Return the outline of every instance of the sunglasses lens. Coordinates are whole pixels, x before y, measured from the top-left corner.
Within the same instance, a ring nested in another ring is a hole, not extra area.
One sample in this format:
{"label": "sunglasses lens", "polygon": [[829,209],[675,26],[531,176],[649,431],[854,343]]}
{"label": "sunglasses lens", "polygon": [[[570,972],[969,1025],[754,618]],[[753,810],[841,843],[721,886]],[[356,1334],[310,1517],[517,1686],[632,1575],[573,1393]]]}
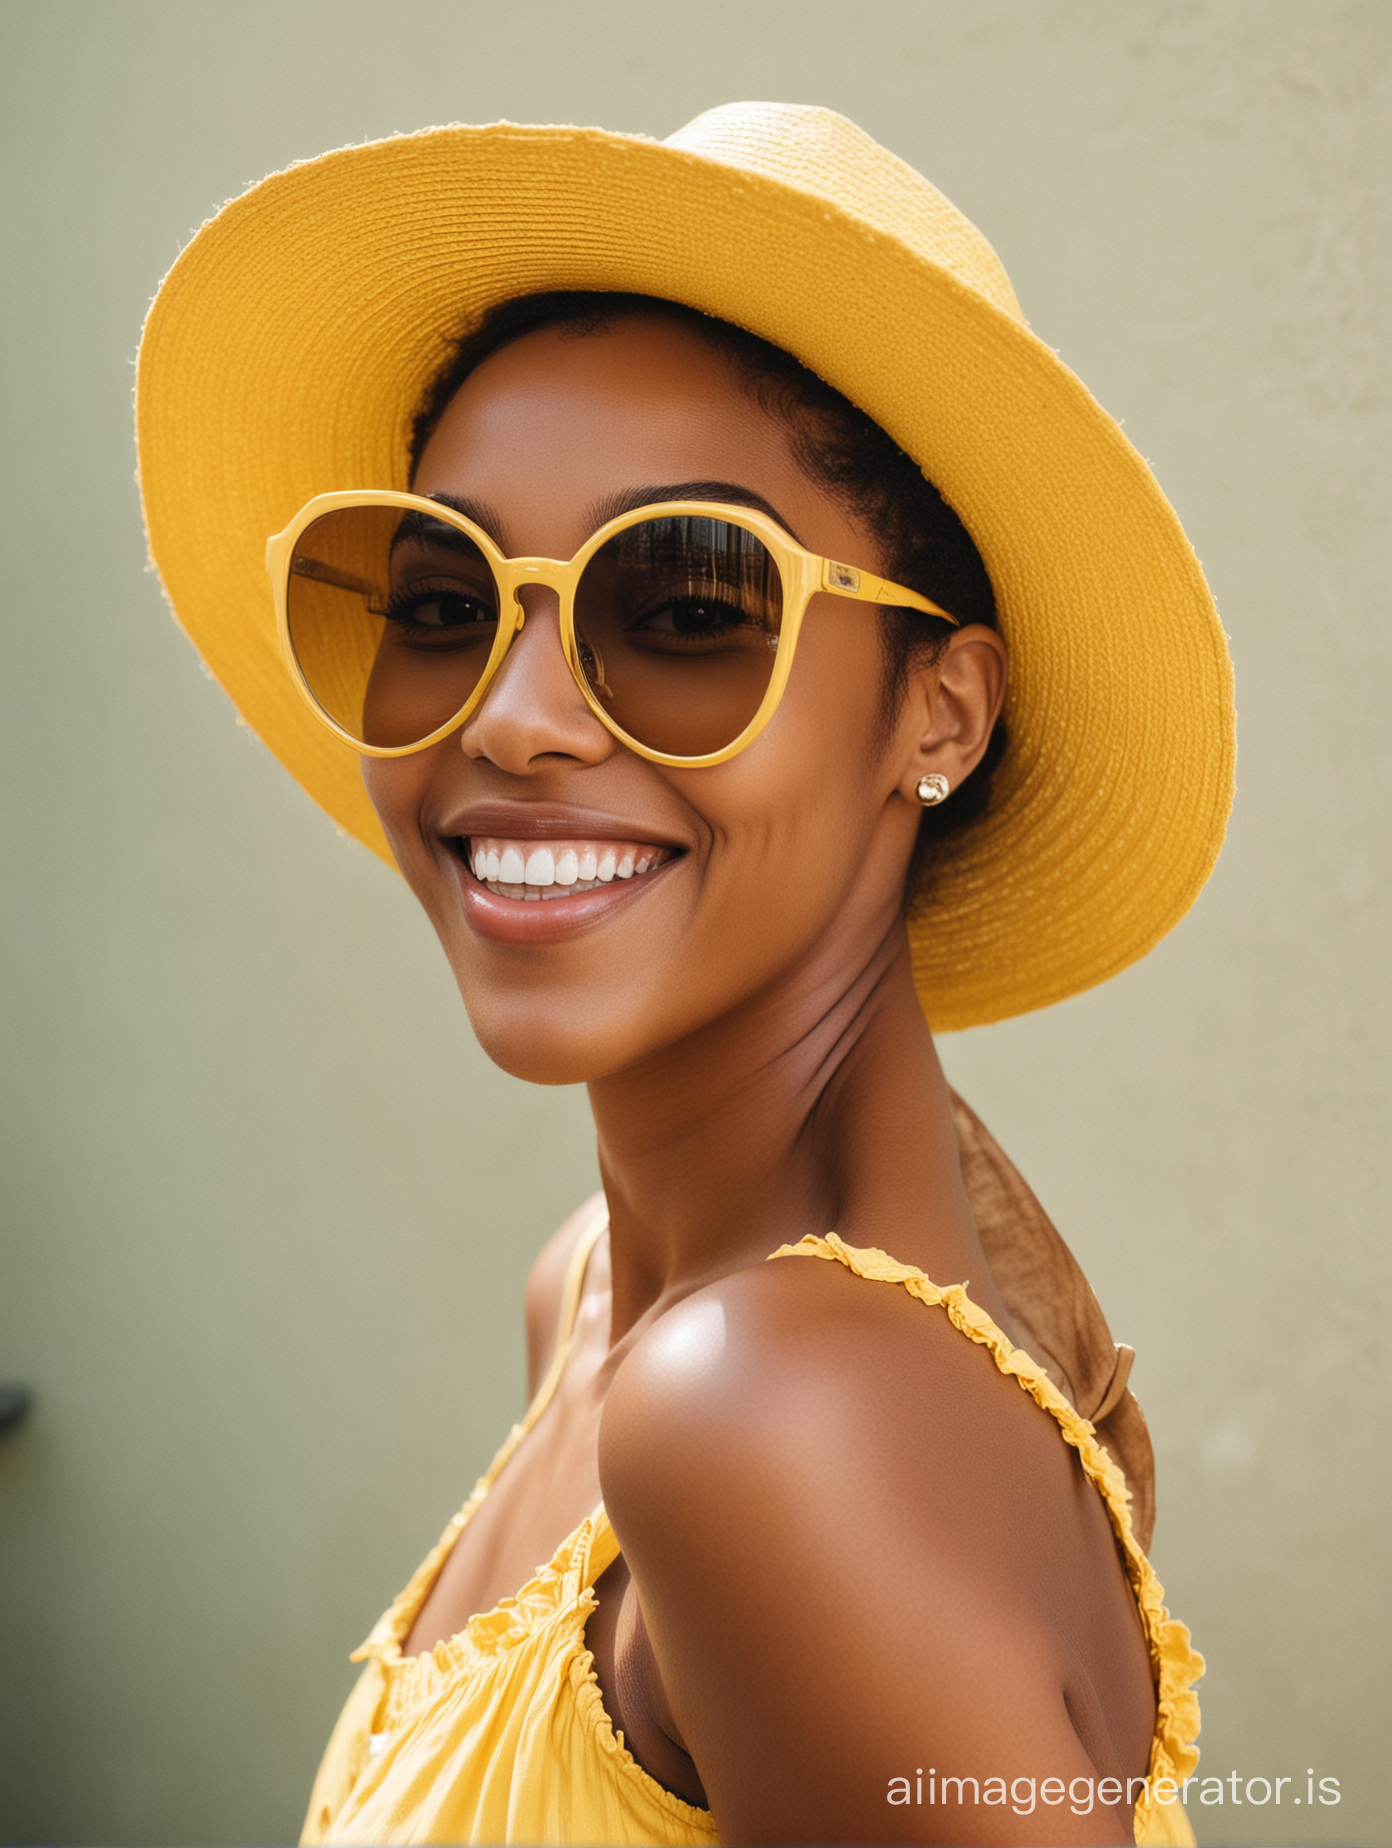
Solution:
{"label": "sunglasses lens", "polygon": [[731,522],[704,516],[656,516],[615,534],[587,563],[576,592],[575,627],[580,663],[589,685],[608,715],[636,742],[673,756],[703,756],[732,744],[757,713],[772,677],[781,626],[784,592],[777,562],[756,535]]}
{"label": "sunglasses lens", "polygon": [[357,742],[385,748],[413,745],[448,723],[469,702],[490,657],[498,627],[498,588],[487,559],[465,532],[421,512],[383,506],[366,506],[330,511],[308,526],[296,542],[288,579],[287,608],[291,646],[308,687],[323,710]]}

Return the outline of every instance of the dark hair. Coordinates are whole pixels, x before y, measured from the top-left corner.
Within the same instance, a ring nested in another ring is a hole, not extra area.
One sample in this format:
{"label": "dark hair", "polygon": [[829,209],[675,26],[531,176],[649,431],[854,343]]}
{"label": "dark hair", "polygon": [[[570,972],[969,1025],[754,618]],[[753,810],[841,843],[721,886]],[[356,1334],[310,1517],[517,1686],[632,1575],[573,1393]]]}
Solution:
{"label": "dark hair", "polygon": [[[454,343],[426,391],[412,428],[411,477],[429,439],[460,386],[485,359],[527,333],[556,328],[576,338],[606,332],[622,318],[661,318],[679,323],[729,360],[744,388],[790,430],[794,454],[807,474],[836,495],[856,519],[881,537],[884,574],[941,604],[962,622],[997,627],[995,596],[983,562],[961,519],[919,467],[877,423],[786,351],[730,323],[662,298],[621,292],[559,291],[513,298],[490,309],[476,328]],[[927,896],[938,841],[977,820],[988,804],[992,774],[1007,747],[1004,721],[998,720],[980,764],[943,807],[924,810],[906,887],[906,906],[911,909]],[[886,739],[914,667],[941,654],[952,629],[938,618],[905,608],[886,608],[882,625],[886,668],[882,731]]]}

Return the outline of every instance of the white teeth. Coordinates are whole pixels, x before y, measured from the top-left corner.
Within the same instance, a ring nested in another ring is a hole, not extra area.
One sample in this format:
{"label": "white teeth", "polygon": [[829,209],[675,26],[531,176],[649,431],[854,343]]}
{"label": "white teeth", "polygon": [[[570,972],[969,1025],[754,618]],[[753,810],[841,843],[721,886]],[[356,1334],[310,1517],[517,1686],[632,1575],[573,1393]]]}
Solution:
{"label": "white teeth", "polygon": [[527,857],[525,869],[525,879],[528,886],[545,887],[555,884],[555,856],[549,847],[536,847]]}
{"label": "white teeth", "polygon": [[467,858],[475,877],[500,896],[532,902],[580,894],[618,879],[627,880],[660,866],[668,856],[663,849],[635,844],[577,842],[552,845],[524,841],[510,842],[484,838],[470,841]]}

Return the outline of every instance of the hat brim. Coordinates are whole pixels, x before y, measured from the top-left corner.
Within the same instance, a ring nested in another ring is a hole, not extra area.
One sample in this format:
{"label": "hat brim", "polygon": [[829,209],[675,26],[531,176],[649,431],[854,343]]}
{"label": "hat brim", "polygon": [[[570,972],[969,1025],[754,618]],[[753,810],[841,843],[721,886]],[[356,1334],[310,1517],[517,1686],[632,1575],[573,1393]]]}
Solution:
{"label": "hat brim", "polygon": [[151,554],[179,620],[248,723],[334,820],[391,863],[390,850],[364,789],[357,755],[319,724],[297,694],[279,653],[263,547],[309,498],[339,488],[406,487],[410,420],[452,341],[497,301],[555,289],[629,290],[677,300],[742,326],[787,349],[873,417],[920,464],[964,520],[991,574],[1011,661],[1008,748],[985,816],[945,846],[928,905],[911,923],[916,982],[931,1025],[956,1029],[1018,1015],[1093,986],[1142,956],[1185,915],[1222,844],[1234,776],[1229,652],[1198,562],[1148,467],[1080,382],[1023,324],[920,253],[811,193],[666,144],[598,130],[497,125],[437,129],[337,152],[271,177],[225,208],[182,253],[157,295],[142,341],[136,394],[140,476]]}

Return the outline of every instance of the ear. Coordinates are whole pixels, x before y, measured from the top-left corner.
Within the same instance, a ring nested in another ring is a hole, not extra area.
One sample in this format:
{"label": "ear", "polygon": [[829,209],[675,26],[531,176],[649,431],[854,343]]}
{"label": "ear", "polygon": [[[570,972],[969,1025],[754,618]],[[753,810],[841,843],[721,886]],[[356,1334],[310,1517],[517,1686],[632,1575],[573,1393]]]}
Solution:
{"label": "ear", "polygon": [[1005,698],[1008,658],[1002,638],[993,630],[977,623],[954,632],[938,661],[911,672],[900,737],[904,747],[897,787],[906,800],[919,804],[916,786],[923,774],[934,771],[947,779],[949,790],[956,790],[982,759]]}

